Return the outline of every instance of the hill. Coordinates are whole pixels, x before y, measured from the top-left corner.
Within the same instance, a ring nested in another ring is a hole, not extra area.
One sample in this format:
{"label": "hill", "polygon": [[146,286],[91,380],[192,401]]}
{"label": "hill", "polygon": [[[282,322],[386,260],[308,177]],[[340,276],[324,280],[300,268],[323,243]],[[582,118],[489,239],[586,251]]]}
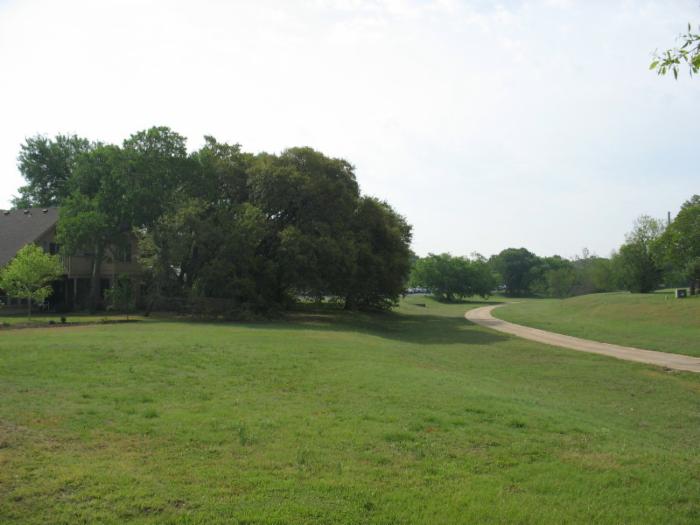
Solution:
{"label": "hill", "polygon": [[553,299],[523,300],[494,310],[494,316],[510,322],[583,338],[653,350],[696,356],[700,356],[700,296],[676,300],[671,292],[659,292],[651,294],[634,294],[619,292],[615,293],[594,294],[561,300]]}
{"label": "hill", "polygon": [[160,321],[78,327],[4,330],[0,338],[0,523],[15,523],[403,523],[691,523],[700,519],[700,376],[548,347],[500,335],[464,321],[463,312],[474,305],[445,305],[414,296],[392,314],[350,315],[335,310],[301,311],[285,322],[245,324]]}

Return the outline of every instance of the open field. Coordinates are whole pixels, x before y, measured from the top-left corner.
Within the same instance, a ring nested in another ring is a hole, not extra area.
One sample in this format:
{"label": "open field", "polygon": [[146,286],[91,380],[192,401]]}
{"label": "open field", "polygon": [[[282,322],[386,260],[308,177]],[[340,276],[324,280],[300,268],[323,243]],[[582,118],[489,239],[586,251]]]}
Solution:
{"label": "open field", "polygon": [[494,333],[464,321],[463,312],[474,305],[440,305],[427,298],[414,297],[404,301],[396,313],[372,316],[337,312],[300,314],[287,322],[244,324],[150,321],[125,325],[102,325],[55,329],[4,330],[0,335],[0,523],[190,523],[688,523],[700,521],[700,377],[540,345]]}
{"label": "open field", "polygon": [[633,294],[621,292],[581,296],[563,300],[552,299],[523,300],[494,310],[493,315],[506,321],[582,338],[653,350],[696,356],[700,356],[700,296],[676,300],[670,292],[647,294]]}
{"label": "open field", "polygon": [[[42,313],[36,314],[28,318],[26,314],[4,314],[0,309],[0,328],[20,326],[46,326],[51,323],[58,324],[62,324],[61,319],[62,315],[66,318],[66,324],[91,324],[121,322],[127,319],[126,315],[120,314],[46,314]],[[142,320],[147,319],[142,316],[136,315],[129,315],[129,320]]]}

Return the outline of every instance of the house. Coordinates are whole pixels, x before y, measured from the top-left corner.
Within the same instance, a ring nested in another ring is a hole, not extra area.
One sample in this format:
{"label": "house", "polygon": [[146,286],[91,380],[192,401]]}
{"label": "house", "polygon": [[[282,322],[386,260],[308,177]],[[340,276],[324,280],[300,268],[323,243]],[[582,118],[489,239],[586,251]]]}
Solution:
{"label": "house", "polygon": [[[59,214],[58,207],[11,210],[0,210],[0,267],[6,265],[23,246],[34,242],[50,254],[59,254],[60,247],[56,242],[56,230]],[[53,283],[54,292],[48,301],[51,308],[60,310],[86,307],[89,292],[92,264],[92,259],[89,254],[62,257],[65,273],[62,279]],[[112,249],[108,251],[101,267],[101,294],[113,285],[116,275],[128,275],[136,277],[141,273],[141,269],[135,258],[137,246],[135,239],[131,239],[130,244],[124,249]],[[19,306],[20,300],[6,297],[5,304]],[[137,279],[133,279],[136,295],[138,295]]]}

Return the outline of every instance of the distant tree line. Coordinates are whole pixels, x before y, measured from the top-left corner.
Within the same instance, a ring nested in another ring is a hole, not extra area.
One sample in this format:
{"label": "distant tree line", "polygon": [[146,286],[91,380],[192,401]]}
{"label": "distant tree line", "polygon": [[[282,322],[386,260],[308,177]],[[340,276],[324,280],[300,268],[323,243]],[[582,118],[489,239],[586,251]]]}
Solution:
{"label": "distant tree line", "polygon": [[457,300],[474,295],[487,296],[497,290],[511,296],[544,296],[561,298],[591,293],[624,290],[636,293],[648,293],[663,285],[668,287],[687,286],[693,296],[700,284],[700,196],[695,195],[684,204],[675,219],[669,223],[644,215],[638,218],[622,246],[608,258],[592,255],[586,248],[581,255],[569,259],[560,256],[540,257],[525,248],[507,248],[487,260],[478,254],[470,258],[453,256],[449,254],[431,254],[414,262],[411,278],[412,285],[426,288],[437,297],[447,301]]}
{"label": "distant tree line", "polygon": [[472,258],[462,257],[456,257],[446,254],[430,254],[426,257],[415,260],[411,277],[411,285],[425,288],[438,298],[448,302],[478,295],[484,297],[490,296],[497,283],[495,277],[488,263],[482,256],[475,254]]}
{"label": "distant tree line", "polygon": [[64,254],[88,254],[92,260],[91,303],[96,305],[100,292],[100,269],[108,247],[127,243],[132,235],[138,236],[148,302],[157,307],[176,301],[185,304],[219,304],[229,311],[258,314],[287,308],[301,297],[340,300],[346,308],[385,308],[394,304],[406,285],[410,268],[412,227],[387,202],[361,194],[352,165],[344,160],[326,156],[310,148],[290,148],[278,154],[244,152],[238,144],[226,144],[207,136],[201,149],[188,154],[184,137],[165,127],[156,127],[133,134],[120,145],[93,142],[77,136],[31,137],[23,144],[18,158],[20,170],[26,181],[14,203],[16,207],[61,206],[57,237]]}
{"label": "distant tree line", "polygon": [[668,222],[643,215],[638,218],[632,230],[626,237],[626,241],[612,256],[614,275],[619,287],[637,293],[648,293],[662,286],[671,287],[689,287],[691,295],[695,295],[700,281],[700,196],[694,195],[684,203],[676,217]]}
{"label": "distant tree line", "polygon": [[495,292],[501,292],[510,296],[546,296],[559,298],[618,289],[611,260],[591,255],[585,249],[583,256],[567,259],[558,256],[540,257],[524,248],[509,248],[487,259],[478,254],[468,257],[455,257],[449,254],[431,255],[415,260],[411,277],[411,285],[428,289],[433,295],[448,302],[471,296],[487,297]]}
{"label": "distant tree line", "polygon": [[167,128],[157,127],[136,133],[119,145],[92,142],[78,136],[30,137],[21,147],[18,166],[26,181],[14,203],[15,207],[61,206],[57,237],[64,254],[79,254],[92,258],[91,305],[99,303],[101,267],[109,248],[125,246],[135,234],[138,239],[147,303],[155,308],[176,304],[195,309],[204,304],[237,313],[264,313],[287,308],[301,298],[336,300],[349,309],[391,307],[410,281],[448,302],[475,295],[487,296],[496,290],[512,296],[536,295],[558,297],[624,289],[645,294],[661,286],[688,285],[694,294],[700,280],[700,195],[686,201],[675,219],[668,224],[645,215],[639,218],[622,246],[608,258],[592,255],[586,250],[577,257],[540,257],[524,248],[508,248],[487,259],[482,256],[458,257],[441,253],[418,258],[410,252],[411,226],[385,202],[361,194],[352,166],[346,160],[331,158],[309,148],[291,148],[277,155],[244,153],[239,145],[222,143],[209,136],[198,151],[187,153],[185,138]]}

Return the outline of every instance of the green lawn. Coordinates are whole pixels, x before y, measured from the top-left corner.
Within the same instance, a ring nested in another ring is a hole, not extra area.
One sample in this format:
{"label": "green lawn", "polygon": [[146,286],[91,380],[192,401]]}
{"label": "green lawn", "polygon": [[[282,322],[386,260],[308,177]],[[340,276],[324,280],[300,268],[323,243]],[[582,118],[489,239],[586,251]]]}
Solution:
{"label": "green lawn", "polygon": [[[15,313],[9,314],[5,313],[0,310],[0,329],[3,328],[21,326],[48,326],[51,324],[63,324],[60,317],[64,316],[66,320],[66,324],[76,324],[118,322],[124,321],[128,318],[123,314],[48,314],[44,313],[34,314],[30,317],[23,313]],[[130,315],[128,320],[142,320],[147,319],[142,316],[136,315]]]}
{"label": "green lawn", "polygon": [[424,298],[411,298],[395,313],[375,316],[306,313],[284,322],[248,324],[153,321],[131,324],[0,331],[0,524],[150,523],[212,524],[361,523],[383,524],[548,523],[696,523],[700,521],[700,376],[548,347],[498,334],[468,323],[462,316],[468,305],[443,306]]}
{"label": "green lawn", "polygon": [[588,295],[563,300],[551,299],[525,300],[496,309],[493,316],[512,322],[574,336],[600,341],[660,351],[696,356],[700,356],[700,296],[683,299],[675,299],[671,292],[648,294],[633,294],[620,292]]}

